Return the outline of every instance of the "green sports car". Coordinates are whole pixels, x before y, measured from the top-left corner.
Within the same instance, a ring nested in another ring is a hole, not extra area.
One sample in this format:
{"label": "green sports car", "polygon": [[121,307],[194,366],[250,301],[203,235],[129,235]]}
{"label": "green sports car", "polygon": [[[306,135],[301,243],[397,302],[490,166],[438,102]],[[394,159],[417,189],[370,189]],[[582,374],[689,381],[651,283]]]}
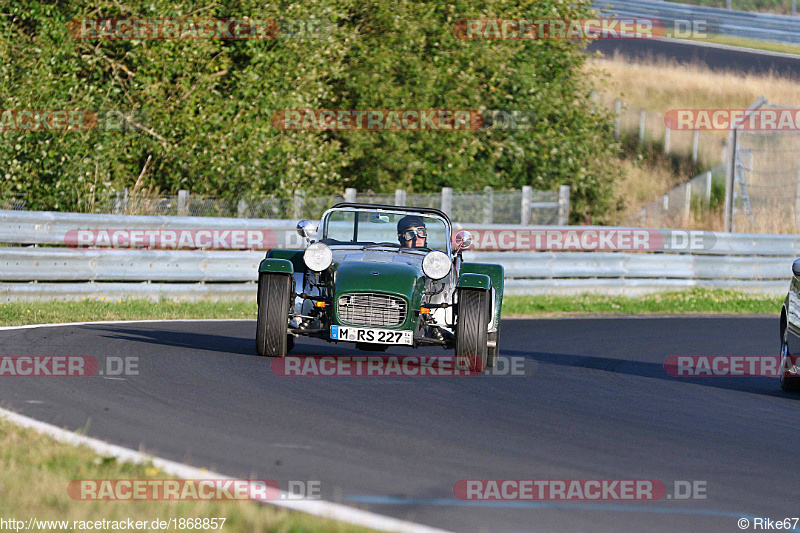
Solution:
{"label": "green sports car", "polygon": [[464,231],[452,236],[452,225],[447,215],[436,209],[353,203],[341,203],[324,212],[319,225],[306,220],[297,223],[297,231],[309,243],[304,251],[273,249],[259,265],[256,347],[259,356],[284,357],[297,336],[317,337],[332,342],[350,342],[362,350],[383,350],[392,345],[410,346],[439,345],[446,349],[454,348],[457,363],[474,371],[493,366],[497,358],[503,286],[503,269],[501,265],[464,262],[460,253],[471,245],[472,236]]}

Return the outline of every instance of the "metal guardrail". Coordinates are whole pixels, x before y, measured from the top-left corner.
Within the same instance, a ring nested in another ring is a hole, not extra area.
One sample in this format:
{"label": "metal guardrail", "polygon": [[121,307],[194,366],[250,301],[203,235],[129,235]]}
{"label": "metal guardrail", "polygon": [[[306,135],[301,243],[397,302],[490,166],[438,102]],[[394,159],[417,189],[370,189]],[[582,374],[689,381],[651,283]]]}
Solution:
{"label": "metal guardrail", "polygon": [[[0,246],[0,300],[73,299],[87,296],[203,299],[254,298],[258,263],[264,255],[264,251],[236,251],[72,248],[61,247],[68,232],[78,229],[224,229],[270,230],[281,236],[276,245],[301,249],[304,244],[294,230],[296,221],[192,217],[157,217],[0,211],[0,242],[41,246]],[[800,254],[800,235],[712,234],[708,248],[692,250],[664,250],[654,253],[631,252],[529,251],[504,252],[470,251],[464,253],[464,260],[502,264],[505,269],[507,294],[517,294],[594,292],[636,294],[697,286],[730,288],[775,293],[785,292],[791,275],[791,261]],[[569,232],[591,230],[618,231],[622,228],[603,227],[464,225],[476,231],[496,230],[498,234],[504,232],[540,230]],[[668,230],[643,230],[657,234],[674,235]]]}
{"label": "metal guardrail", "polygon": [[800,18],[784,15],[741,11],[668,2],[661,0],[617,0],[597,1],[592,6],[603,16],[614,14],[621,18],[653,18],[662,20],[668,28],[673,29],[676,21],[703,22],[708,33],[734,36],[757,40],[800,44]]}

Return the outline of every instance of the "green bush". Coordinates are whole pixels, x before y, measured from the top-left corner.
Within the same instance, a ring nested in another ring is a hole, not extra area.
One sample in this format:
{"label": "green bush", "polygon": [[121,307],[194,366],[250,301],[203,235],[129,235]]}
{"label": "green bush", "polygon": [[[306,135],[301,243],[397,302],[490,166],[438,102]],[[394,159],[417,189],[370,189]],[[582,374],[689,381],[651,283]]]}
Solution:
{"label": "green bush", "polygon": [[[89,211],[102,195],[134,186],[148,156],[153,157],[138,190],[172,193],[179,189],[233,199],[245,196],[290,196],[295,188],[312,195],[339,193],[347,186],[389,193],[399,186],[415,192],[435,191],[444,186],[473,191],[483,187],[553,189],[564,183],[572,187],[572,219],[602,222],[611,212],[611,185],[619,173],[609,116],[591,105],[591,87],[581,69],[584,59],[580,43],[561,41],[471,41],[456,39],[452,25],[460,18],[579,18],[589,16],[590,3],[555,0],[458,2],[327,0],[272,4],[247,0],[214,2],[210,8],[161,0],[133,0],[123,4],[113,0],[61,1],[11,0],[0,8],[0,99],[3,109],[90,109],[102,112],[142,109],[136,128],[99,127],[89,131],[2,132],[0,156],[5,163],[0,194],[26,193],[28,208]],[[270,124],[274,110],[295,109],[506,109],[522,111],[533,117],[531,130],[385,132],[281,131]],[[240,41],[74,40],[67,32],[67,22],[80,18],[244,18],[315,19],[331,25],[328,37]]]}

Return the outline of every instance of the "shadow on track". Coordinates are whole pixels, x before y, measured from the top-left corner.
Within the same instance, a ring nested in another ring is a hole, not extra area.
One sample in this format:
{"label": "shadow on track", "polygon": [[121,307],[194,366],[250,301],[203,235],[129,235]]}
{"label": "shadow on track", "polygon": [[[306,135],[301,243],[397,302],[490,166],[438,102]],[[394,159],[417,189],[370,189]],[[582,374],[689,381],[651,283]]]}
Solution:
{"label": "shadow on track", "polygon": [[502,350],[502,354],[506,356],[521,356],[533,359],[541,363],[598,370],[634,376],[653,378],[698,385],[796,400],[800,400],[800,393],[788,393],[781,390],[777,378],[767,377],[702,377],[682,378],[669,375],[662,364],[621,359],[569,354],[543,353],[508,350]]}

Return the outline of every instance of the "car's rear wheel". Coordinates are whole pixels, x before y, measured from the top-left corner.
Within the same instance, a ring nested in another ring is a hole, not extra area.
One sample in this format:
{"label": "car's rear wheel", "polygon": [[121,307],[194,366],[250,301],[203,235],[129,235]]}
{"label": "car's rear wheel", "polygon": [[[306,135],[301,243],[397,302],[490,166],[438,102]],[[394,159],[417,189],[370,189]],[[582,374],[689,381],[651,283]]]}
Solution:
{"label": "car's rear wheel", "polygon": [[788,328],[785,328],[781,340],[780,363],[779,370],[781,390],[792,392],[800,391],[800,376],[795,376],[785,375],[786,372],[792,365],[791,357],[789,353],[788,344]]}
{"label": "car's rear wheel", "polygon": [[467,368],[471,371],[482,372],[486,366],[488,352],[487,348],[488,300],[489,296],[488,291],[463,289],[458,292],[458,308],[455,351],[456,357],[456,364],[461,368]]}
{"label": "car's rear wheel", "polygon": [[287,334],[290,296],[291,290],[291,279],[289,275],[283,274],[260,274],[258,285],[258,307],[256,341],[256,349],[259,356],[284,357],[290,347],[289,339]]}

